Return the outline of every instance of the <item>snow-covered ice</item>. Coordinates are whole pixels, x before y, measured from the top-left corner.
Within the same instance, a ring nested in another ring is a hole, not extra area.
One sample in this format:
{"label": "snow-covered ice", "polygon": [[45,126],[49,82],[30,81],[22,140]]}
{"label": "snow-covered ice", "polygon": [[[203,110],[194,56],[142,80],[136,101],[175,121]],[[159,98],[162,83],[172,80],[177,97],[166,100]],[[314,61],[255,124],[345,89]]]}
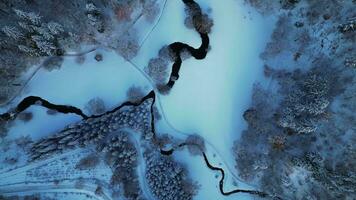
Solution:
{"label": "snow-covered ice", "polygon": [[169,121],[178,129],[184,132],[194,132],[200,135],[213,145],[224,159],[230,165],[230,169],[234,169],[234,159],[231,150],[234,140],[239,138],[240,133],[245,127],[245,123],[242,117],[243,112],[249,107],[253,83],[257,80],[263,80],[263,65],[259,57],[269,39],[274,27],[275,19],[263,17],[248,7],[233,0],[226,0],[223,5],[220,1],[207,0],[199,0],[198,3],[204,7],[210,7],[211,11],[210,15],[214,20],[213,32],[209,35],[211,48],[204,60],[196,60],[193,58],[184,61],[180,73],[180,77],[168,96],[161,96],[163,108]]}

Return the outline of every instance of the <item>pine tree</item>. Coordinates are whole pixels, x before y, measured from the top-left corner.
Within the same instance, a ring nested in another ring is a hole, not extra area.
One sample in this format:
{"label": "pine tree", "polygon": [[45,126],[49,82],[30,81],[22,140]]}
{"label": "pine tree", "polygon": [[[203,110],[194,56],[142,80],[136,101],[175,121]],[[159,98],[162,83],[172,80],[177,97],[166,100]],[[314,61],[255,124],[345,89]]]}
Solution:
{"label": "pine tree", "polygon": [[64,32],[64,30],[63,26],[58,23],[54,22],[49,22],[47,25],[48,28],[50,32],[54,35],[58,35]]}
{"label": "pine tree", "polygon": [[19,17],[24,20],[26,20],[30,22],[34,25],[39,26],[41,23],[41,17],[40,15],[33,12],[26,12],[16,9],[14,9],[14,11],[18,17]]}
{"label": "pine tree", "polygon": [[24,35],[15,27],[5,26],[1,29],[5,34],[5,35],[15,40],[18,40],[24,37]]}

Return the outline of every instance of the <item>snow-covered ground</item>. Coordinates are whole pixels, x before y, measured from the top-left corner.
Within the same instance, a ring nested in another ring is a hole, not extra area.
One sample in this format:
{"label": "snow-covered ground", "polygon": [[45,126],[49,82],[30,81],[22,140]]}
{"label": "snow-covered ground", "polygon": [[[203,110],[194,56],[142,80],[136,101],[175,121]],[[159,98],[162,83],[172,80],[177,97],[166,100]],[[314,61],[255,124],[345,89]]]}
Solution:
{"label": "snow-covered ground", "polygon": [[[222,4],[221,2],[212,0],[199,0],[198,3],[207,10],[211,10],[210,14],[214,21],[213,31],[210,35],[211,49],[204,60],[196,60],[192,58],[183,62],[179,79],[168,96],[161,96],[162,104],[168,120],[172,124],[178,129],[184,132],[194,132],[200,135],[214,146],[229,166],[230,169],[234,170],[234,159],[231,150],[234,140],[239,138],[241,132],[245,127],[245,123],[242,117],[243,112],[247,109],[250,104],[251,95],[253,83],[257,80],[263,79],[263,65],[259,57],[269,39],[274,27],[275,19],[263,17],[241,3],[233,0],[227,0]],[[167,31],[165,29],[159,30],[159,26],[157,32],[160,33]]]}

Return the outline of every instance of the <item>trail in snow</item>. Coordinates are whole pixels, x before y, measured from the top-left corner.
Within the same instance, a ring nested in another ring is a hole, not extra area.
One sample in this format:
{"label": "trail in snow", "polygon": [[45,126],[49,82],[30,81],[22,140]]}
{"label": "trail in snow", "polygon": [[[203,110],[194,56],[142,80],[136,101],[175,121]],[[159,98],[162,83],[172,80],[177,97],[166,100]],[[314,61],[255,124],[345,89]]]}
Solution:
{"label": "trail in snow", "polygon": [[109,195],[104,192],[100,195],[95,194],[95,189],[96,191],[97,185],[95,184],[87,184],[87,183],[83,185],[83,189],[76,189],[74,184],[70,185],[49,185],[47,184],[31,186],[26,186],[25,184],[21,184],[9,186],[3,186],[0,188],[0,192],[1,194],[5,194],[10,196],[13,195],[17,195],[20,193],[24,194],[45,193],[55,193],[74,192],[88,195],[98,200],[111,200],[113,199]]}

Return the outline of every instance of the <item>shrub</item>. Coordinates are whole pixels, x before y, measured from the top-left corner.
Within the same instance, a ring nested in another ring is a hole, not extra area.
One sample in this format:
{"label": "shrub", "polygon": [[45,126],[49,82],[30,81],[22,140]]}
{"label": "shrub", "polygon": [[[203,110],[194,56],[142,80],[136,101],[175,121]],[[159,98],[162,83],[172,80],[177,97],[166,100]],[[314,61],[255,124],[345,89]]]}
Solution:
{"label": "shrub", "polygon": [[159,12],[159,5],[158,5],[156,0],[148,0],[144,1],[143,9],[142,14],[143,12],[143,15],[147,21],[152,22],[154,22],[153,21]]}
{"label": "shrub", "polygon": [[196,135],[189,135],[186,140],[185,143],[189,145],[187,146],[189,151],[192,155],[201,155],[201,153],[205,151],[205,144],[204,140],[201,136],[194,134]]}
{"label": "shrub", "polygon": [[49,70],[47,71],[51,71],[55,69],[59,69],[61,66],[63,62],[63,58],[61,57],[50,57],[48,58],[44,61],[42,65],[44,69]]}
{"label": "shrub", "polygon": [[187,28],[194,28],[200,33],[204,33],[206,34],[211,32],[211,29],[213,25],[213,21],[207,14],[203,14],[199,6],[199,5],[192,3],[194,4],[189,4],[185,9],[186,17],[184,22]]}
{"label": "shrub", "polygon": [[127,90],[126,95],[129,101],[135,102],[139,102],[144,95],[145,97],[145,95],[141,87],[132,86]]}
{"label": "shrub", "polygon": [[81,170],[93,169],[94,168],[100,163],[100,160],[97,155],[93,154],[91,154],[83,158],[76,164],[75,168]]}
{"label": "shrub", "polygon": [[119,38],[117,46],[115,47],[117,52],[125,59],[128,60],[130,60],[136,56],[139,50],[139,44],[137,40],[137,37],[134,31],[134,30],[132,31],[128,31],[125,33]]}
{"label": "shrub", "polygon": [[19,114],[18,114],[17,118],[22,121],[27,122],[29,122],[33,117],[33,113],[31,112],[23,112]]}
{"label": "shrub", "polygon": [[95,58],[95,60],[99,62],[103,60],[103,55],[99,53],[97,53],[94,58]]}
{"label": "shrub", "polygon": [[104,102],[101,98],[98,97],[91,99],[87,104],[85,107],[85,109],[92,115],[96,115],[104,113],[106,110],[105,104]]}

